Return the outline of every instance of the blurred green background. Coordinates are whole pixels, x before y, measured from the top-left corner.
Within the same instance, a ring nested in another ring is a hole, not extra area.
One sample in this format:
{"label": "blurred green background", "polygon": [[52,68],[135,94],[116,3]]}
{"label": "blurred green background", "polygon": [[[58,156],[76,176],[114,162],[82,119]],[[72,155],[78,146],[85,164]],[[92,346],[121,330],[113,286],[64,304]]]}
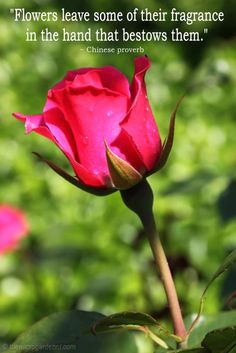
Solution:
{"label": "blurred green background", "polygon": [[[12,7],[24,7],[29,10],[59,10],[62,6],[69,10],[107,11],[113,10],[126,12],[133,7],[169,10],[174,7],[182,11],[225,11],[225,22],[195,23],[190,29],[194,31],[200,31],[206,26],[209,32],[200,43],[181,42],[105,43],[99,46],[142,46],[153,62],[146,79],[149,99],[162,136],[166,136],[170,114],[178,98],[189,89],[178,115],[174,148],[170,160],[164,170],[149,179],[155,194],[155,214],[175,279],[184,314],[194,314],[197,310],[200,295],[211,275],[223,259],[236,246],[236,183],[235,164],[236,72],[235,1],[193,1],[181,0],[177,2],[147,0],[144,5],[140,0],[124,0],[114,3],[104,0],[97,2],[90,0],[83,5],[76,1],[67,2],[48,0],[41,1],[11,0],[0,3],[0,162],[0,203],[8,203],[24,209],[31,225],[31,235],[21,243],[20,250],[0,257],[0,342],[10,342],[21,332],[37,320],[53,312],[74,308],[99,311],[105,314],[126,310],[145,311],[168,322],[168,310],[163,290],[157,277],[151,254],[138,219],[125,208],[118,193],[108,197],[99,198],[77,190],[35,159],[31,152],[36,151],[63,166],[69,167],[64,157],[52,143],[35,134],[25,136],[23,125],[10,116],[13,111],[29,114],[40,113],[45,102],[47,90],[64,76],[66,70],[89,66],[115,65],[132,79],[134,55],[127,54],[119,55],[89,54],[79,48],[86,48],[87,43],[55,43],[25,42],[24,34],[27,27],[39,33],[44,26],[57,31],[63,25],[59,23],[40,23],[14,22],[8,10]],[[236,289],[234,269],[210,290],[205,307],[205,314],[213,314],[222,309],[227,309],[227,298]],[[186,24],[157,23],[151,24],[129,23],[124,26],[129,30],[168,31],[177,26],[182,30],[190,30]],[[71,23],[66,25],[69,30],[80,31],[86,29],[86,24]],[[101,25],[107,30],[113,30],[117,25],[109,23]]]}

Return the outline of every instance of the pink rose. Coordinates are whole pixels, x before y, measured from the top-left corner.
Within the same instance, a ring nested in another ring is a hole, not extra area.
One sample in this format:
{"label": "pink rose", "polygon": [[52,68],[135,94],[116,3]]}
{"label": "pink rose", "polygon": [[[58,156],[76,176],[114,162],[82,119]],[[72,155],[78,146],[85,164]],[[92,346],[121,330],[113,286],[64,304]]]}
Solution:
{"label": "pink rose", "polygon": [[69,160],[76,175],[76,180],[51,162],[45,160],[51,167],[68,180],[88,191],[93,189],[104,189],[111,193],[113,190],[130,188],[141,180],[145,176],[152,172],[160,157],[161,151],[161,139],[147,97],[144,76],[150,66],[150,62],[147,56],[135,58],[135,71],[131,86],[127,78],[119,71],[115,67],[109,66],[98,68],[84,68],[68,72],[63,80],[58,83],[49,91],[43,113],[36,115],[23,115],[19,113],[12,114],[17,118],[25,122],[26,133],[33,131],[46,137],[55,143],[64,153]]}
{"label": "pink rose", "polygon": [[0,254],[10,250],[14,249],[17,245],[21,238],[27,235],[29,228],[25,215],[22,211],[7,205],[0,205]]}

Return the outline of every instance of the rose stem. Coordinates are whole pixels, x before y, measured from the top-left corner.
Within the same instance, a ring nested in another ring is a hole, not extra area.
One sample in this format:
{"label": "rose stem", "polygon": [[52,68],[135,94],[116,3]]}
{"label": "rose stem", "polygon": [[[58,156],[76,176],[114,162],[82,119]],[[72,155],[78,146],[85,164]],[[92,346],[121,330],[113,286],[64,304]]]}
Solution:
{"label": "rose stem", "polygon": [[132,188],[121,192],[122,198],[127,207],[128,207],[138,215],[142,223],[148,238],[150,246],[152,250],[156,265],[157,265],[164,288],[169,306],[171,316],[175,335],[181,337],[183,341],[179,345],[180,348],[185,348],[186,344],[187,332],[184,323],[175,286],[165,253],[160,240],[152,210],[153,206],[153,195],[152,190],[147,181],[144,180]]}
{"label": "rose stem", "polygon": [[[187,337],[187,332],[184,324],[176,290],[175,286],[170,269],[168,263],[161,241],[160,237],[158,233],[154,218],[152,213],[148,223],[143,223],[144,228],[147,235],[150,246],[157,266],[159,271],[164,288],[169,306],[171,316],[173,324],[175,334],[180,337],[184,339]],[[183,349],[185,344],[180,344]]]}

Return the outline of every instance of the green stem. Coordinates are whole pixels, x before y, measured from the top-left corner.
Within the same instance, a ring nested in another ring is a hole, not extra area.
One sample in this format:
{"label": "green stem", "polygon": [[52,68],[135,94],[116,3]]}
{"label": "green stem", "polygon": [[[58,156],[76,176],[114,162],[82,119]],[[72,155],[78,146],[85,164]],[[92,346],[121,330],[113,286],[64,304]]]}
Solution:
{"label": "green stem", "polygon": [[185,348],[186,346],[187,331],[185,327],[179,303],[175,286],[165,253],[161,243],[161,240],[158,234],[152,210],[153,206],[153,194],[151,188],[145,179],[143,181],[132,188],[121,192],[122,198],[127,207],[136,213],[139,217],[142,223],[148,238],[159,273],[163,284],[167,299],[173,324],[175,335],[179,336],[184,341],[179,344],[180,348]]}
{"label": "green stem", "polygon": [[[178,298],[175,286],[170,269],[168,263],[157,229],[153,215],[150,215],[149,221],[147,224],[143,223],[144,228],[147,235],[150,246],[162,281],[166,295],[173,324],[174,330],[175,335],[180,336],[184,341],[187,336],[187,331],[185,327],[182,315]],[[180,343],[182,349],[184,344]]]}

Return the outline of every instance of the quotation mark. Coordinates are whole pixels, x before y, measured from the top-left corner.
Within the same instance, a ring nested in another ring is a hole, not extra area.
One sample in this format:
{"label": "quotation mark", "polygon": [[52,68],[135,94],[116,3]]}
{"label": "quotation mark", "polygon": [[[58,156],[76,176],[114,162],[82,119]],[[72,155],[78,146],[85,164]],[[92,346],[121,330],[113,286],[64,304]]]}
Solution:
{"label": "quotation mark", "polygon": [[[203,31],[204,34],[207,34],[208,32],[208,28],[204,28]],[[202,41],[205,39],[201,38],[199,39]]]}

